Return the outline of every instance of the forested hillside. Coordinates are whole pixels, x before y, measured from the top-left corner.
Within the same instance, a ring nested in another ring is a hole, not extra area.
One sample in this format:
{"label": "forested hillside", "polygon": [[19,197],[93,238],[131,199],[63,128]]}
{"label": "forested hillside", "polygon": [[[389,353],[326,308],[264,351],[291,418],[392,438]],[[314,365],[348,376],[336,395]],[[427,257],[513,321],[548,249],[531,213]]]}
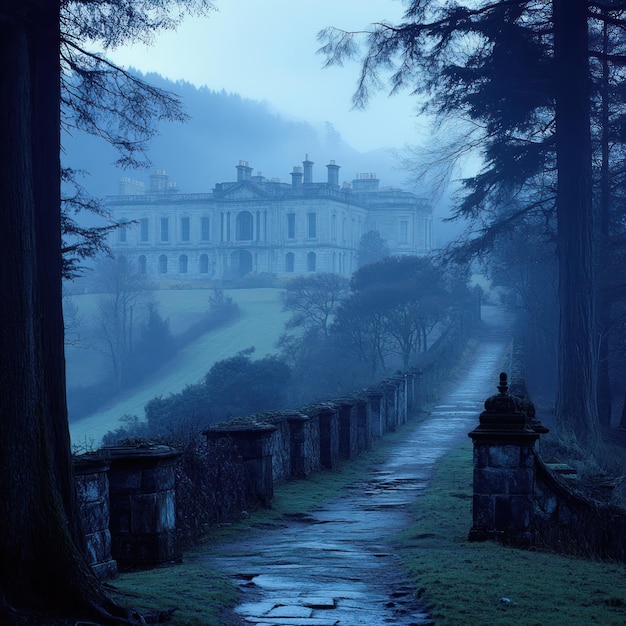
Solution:
{"label": "forested hillside", "polygon": [[[137,71],[138,75],[154,86],[177,94],[189,118],[186,123],[162,122],[159,128],[159,135],[152,141],[149,156],[154,168],[165,170],[182,192],[207,192],[218,182],[234,180],[235,166],[239,160],[246,160],[257,171],[270,178],[277,177],[289,183],[292,167],[301,163],[307,153],[315,163],[314,181],[325,180],[327,164],[331,158],[341,166],[340,181],[352,180],[358,172],[375,172],[382,180],[382,185],[401,184],[405,175],[395,170],[395,159],[384,150],[362,154],[346,145],[330,120],[323,128],[315,128],[304,120],[289,120],[271,111],[266,103],[243,98],[237,94],[213,91],[206,87],[199,89],[187,82],[174,82],[155,74],[143,75]],[[118,194],[118,180],[124,176],[146,181],[149,171],[124,171],[115,167],[116,153],[111,146],[93,137],[75,131],[63,134],[64,165],[87,172],[81,183],[95,197]]]}

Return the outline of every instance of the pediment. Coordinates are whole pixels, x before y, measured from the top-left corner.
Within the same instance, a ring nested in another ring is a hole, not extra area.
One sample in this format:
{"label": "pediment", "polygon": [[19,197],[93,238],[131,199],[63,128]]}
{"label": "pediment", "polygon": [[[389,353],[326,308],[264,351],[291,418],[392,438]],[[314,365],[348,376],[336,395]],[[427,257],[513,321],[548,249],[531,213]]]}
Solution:
{"label": "pediment", "polygon": [[231,200],[241,200],[263,198],[267,195],[253,183],[245,182],[240,182],[222,192],[221,198]]}

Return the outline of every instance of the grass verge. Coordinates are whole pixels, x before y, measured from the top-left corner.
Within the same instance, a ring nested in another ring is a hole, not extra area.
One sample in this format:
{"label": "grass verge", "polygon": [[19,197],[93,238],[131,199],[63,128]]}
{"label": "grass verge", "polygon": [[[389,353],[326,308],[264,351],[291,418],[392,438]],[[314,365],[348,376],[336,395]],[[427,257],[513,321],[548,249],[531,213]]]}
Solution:
{"label": "grass verge", "polygon": [[436,624],[496,626],[547,626],[626,625],[626,569],[623,565],[588,561],[554,554],[508,548],[492,542],[476,543],[467,541],[467,534],[471,526],[472,448],[469,442],[448,454],[438,466],[430,487],[416,504],[414,525],[399,536],[399,550],[402,560],[427,604]]}
{"label": "grass verge", "polygon": [[182,563],[148,570],[122,574],[108,585],[115,600],[124,606],[129,606],[140,612],[164,612],[174,609],[171,619],[167,623],[171,626],[203,626],[223,624],[222,615],[225,608],[234,606],[239,598],[238,591],[229,578],[209,569],[204,565],[192,562]]}

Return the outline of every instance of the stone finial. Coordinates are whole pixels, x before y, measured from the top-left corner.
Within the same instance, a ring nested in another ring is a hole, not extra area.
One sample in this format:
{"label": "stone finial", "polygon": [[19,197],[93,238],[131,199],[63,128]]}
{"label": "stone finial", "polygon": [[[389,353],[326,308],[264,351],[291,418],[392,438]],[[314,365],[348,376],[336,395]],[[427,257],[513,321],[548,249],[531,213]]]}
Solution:
{"label": "stone finial", "polygon": [[493,413],[506,414],[518,412],[518,408],[515,400],[508,392],[509,387],[507,375],[505,372],[501,372],[499,376],[498,393],[487,398],[484,403],[484,408],[487,413]]}
{"label": "stone finial", "polygon": [[498,389],[501,394],[507,394],[508,390],[508,386],[507,375],[505,372],[501,372],[499,376],[499,382]]}

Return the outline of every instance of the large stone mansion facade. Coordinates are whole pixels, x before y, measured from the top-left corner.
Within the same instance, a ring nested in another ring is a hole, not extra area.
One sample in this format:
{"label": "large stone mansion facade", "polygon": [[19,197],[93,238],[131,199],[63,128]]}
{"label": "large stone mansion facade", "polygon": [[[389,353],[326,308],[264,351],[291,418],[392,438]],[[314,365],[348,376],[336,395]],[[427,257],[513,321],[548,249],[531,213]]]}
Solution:
{"label": "large stone mansion facade", "polygon": [[120,195],[107,198],[106,205],[115,220],[127,224],[114,232],[109,243],[116,256],[123,257],[142,272],[158,279],[231,279],[251,273],[267,273],[280,276],[318,272],[332,272],[348,276],[357,269],[357,257],[360,239],[366,231],[378,230],[393,255],[422,255],[431,249],[432,210],[427,202],[412,193],[393,188],[381,188],[375,174],[362,174],[350,183],[339,184],[339,166],[332,161],[327,165],[327,181],[313,183],[313,163],[307,157],[301,167],[293,167],[291,185],[253,174],[248,162],[240,161],[235,182],[218,183],[211,193],[188,194],[176,192],[163,171],[152,172],[149,189],[134,181],[123,179],[120,184]]}

